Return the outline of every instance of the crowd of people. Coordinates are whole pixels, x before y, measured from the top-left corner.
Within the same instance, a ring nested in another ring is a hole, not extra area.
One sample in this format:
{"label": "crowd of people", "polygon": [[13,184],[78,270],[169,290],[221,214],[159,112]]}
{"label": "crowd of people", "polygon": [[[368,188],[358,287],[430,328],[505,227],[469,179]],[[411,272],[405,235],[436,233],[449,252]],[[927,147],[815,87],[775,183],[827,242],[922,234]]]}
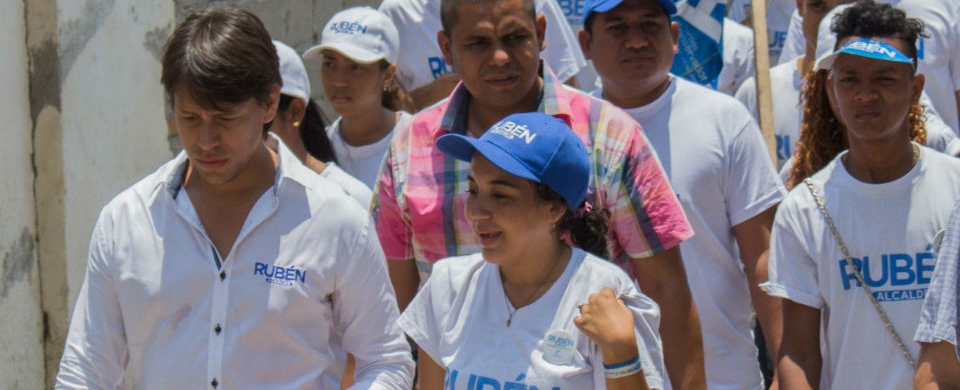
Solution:
{"label": "crowd of people", "polygon": [[[770,74],[774,111],[760,114],[754,64],[747,2],[735,0],[723,25],[723,69],[714,81],[703,84],[671,74],[680,38],[677,16],[690,6],[683,0],[585,0],[581,6],[554,0],[384,0],[379,9],[356,7],[342,10],[326,22],[316,45],[301,53],[272,37],[256,15],[237,8],[211,8],[191,13],[174,29],[161,54],[161,78],[184,151],[106,204],[93,228],[85,280],[78,297],[57,378],[57,389],[171,388],[284,389],[855,389],[960,389],[960,159],[960,46],[960,4],[949,0],[775,0]],[[318,77],[337,118],[328,122],[312,96],[309,77]],[[773,115],[777,144],[773,162],[757,123],[758,115]],[[319,74],[309,76],[304,61],[319,64]]]}

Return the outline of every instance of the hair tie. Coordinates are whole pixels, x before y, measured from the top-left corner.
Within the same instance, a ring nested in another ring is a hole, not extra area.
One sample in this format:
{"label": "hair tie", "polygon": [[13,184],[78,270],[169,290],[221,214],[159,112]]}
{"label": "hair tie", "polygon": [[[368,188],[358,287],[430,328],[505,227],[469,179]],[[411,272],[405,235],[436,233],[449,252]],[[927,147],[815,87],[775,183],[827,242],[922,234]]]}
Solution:
{"label": "hair tie", "polygon": [[575,215],[576,218],[583,218],[587,215],[592,211],[593,207],[591,203],[585,201],[581,207],[576,210]]}

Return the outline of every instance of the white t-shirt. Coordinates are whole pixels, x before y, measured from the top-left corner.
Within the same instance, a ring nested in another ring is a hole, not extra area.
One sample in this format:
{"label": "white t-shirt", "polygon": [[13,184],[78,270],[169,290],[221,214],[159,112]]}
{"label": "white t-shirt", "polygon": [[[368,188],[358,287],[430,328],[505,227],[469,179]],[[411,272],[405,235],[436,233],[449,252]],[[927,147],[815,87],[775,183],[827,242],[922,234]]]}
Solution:
{"label": "white t-shirt", "polygon": [[806,40],[803,34],[802,25],[803,18],[800,16],[799,11],[795,9],[791,16],[790,22],[784,44],[779,60],[779,64],[783,64],[789,62],[797,57],[804,56],[806,52]]}
{"label": "white t-shirt", "polygon": [[[573,318],[579,315],[577,305],[586,302],[589,296],[605,287],[613,288],[633,313],[640,356],[646,380],[650,388],[664,389],[664,369],[659,332],[659,308],[653,301],[638,291],[630,277],[614,264],[575,248],[564,272],[545,294],[534,302],[515,311],[510,326],[505,325],[511,308],[504,292],[498,266],[484,261],[481,253],[436,261],[430,277],[398,320],[400,327],[438,364],[446,369],[445,389],[544,389],[576,390],[605,389],[605,376],[600,348],[574,325]],[[558,330],[566,332],[574,344],[567,350],[571,356],[565,361],[552,358],[545,338],[558,334]]]}
{"label": "white t-shirt", "polygon": [[363,207],[369,209],[372,197],[372,190],[365,184],[361,182],[356,178],[348,173],[332,162],[327,162],[326,167],[319,175],[339,185],[348,195],[356,200]]}
{"label": "white t-shirt", "polygon": [[723,21],[722,48],[723,65],[717,79],[717,90],[732,96],[745,80],[755,75],[755,65],[754,58],[755,54],[753,30],[729,19]]}
{"label": "white t-shirt", "polygon": [[[796,8],[796,4],[795,0],[773,0],[768,2],[767,9],[767,24],[770,64],[776,64],[781,53],[791,21],[792,14]],[[728,13],[727,17],[738,22],[742,22],[747,19],[750,15],[751,0],[733,0]]]}
{"label": "white t-shirt", "polygon": [[77,300],[57,380],[57,389],[115,389],[127,373],[137,389],[209,389],[214,379],[222,389],[305,389],[339,381],[343,371],[336,371],[334,361],[342,350],[330,346],[330,339],[338,336],[344,349],[356,357],[355,386],[366,389],[410,389],[414,365],[401,330],[396,324],[397,310],[382,251],[368,212],[340,191],[323,191],[335,185],[306,168],[281,141],[278,147],[278,166],[273,185],[254,204],[226,259],[217,253],[186,190],[180,185],[188,159],[184,152],[110,201],[102,211],[93,231],[85,280]]}
{"label": "white t-shirt", "polygon": [[[906,175],[891,182],[880,184],[869,184],[854,179],[841,163],[842,153],[812,178],[838,231],[856,262],[860,262],[864,269],[864,277],[910,352],[916,359],[920,346],[910,339],[919,324],[921,307],[937,258],[931,251],[933,238],[945,225],[954,205],[960,197],[960,161],[920,146],[919,162]],[[839,248],[806,185],[800,184],[790,192],[778,210],[772,234],[769,267],[769,282],[762,286],[770,294],[821,310],[822,365],[820,383],[822,389],[847,389],[896,390],[912,388],[913,371],[902,356],[869,300],[849,269]]]}
{"label": "white t-shirt", "polygon": [[377,142],[368,145],[356,146],[349,145],[342,137],[340,130],[340,123],[342,118],[337,118],[326,130],[339,163],[345,172],[358,179],[369,188],[373,188],[383,163],[384,157],[395,130],[406,126],[413,116],[400,110],[400,116],[393,130]]}
{"label": "white t-shirt", "polygon": [[[438,77],[455,70],[445,63],[437,41],[437,32],[442,30],[440,15],[441,0],[383,0],[378,9],[387,15],[397,27],[401,41],[399,56],[396,63],[398,80],[410,91],[430,83]],[[540,56],[554,72],[559,80],[566,80],[576,75],[586,62],[580,49],[577,37],[571,30],[564,16],[564,12],[555,0],[535,0],[536,12],[545,16],[547,28],[545,35],[546,47]]]}
{"label": "white t-shirt", "polygon": [[[745,108],[733,98],[674,76],[671,84],[661,96],[646,106],[624,109],[642,126],[662,165],[696,235],[680,244],[681,251],[691,291],[698,309],[702,328],[708,388],[713,389],[762,389],[763,382],[758,364],[751,323],[753,313],[747,278],[743,271],[732,228],[777,204],[786,193],[772,165],[759,129]],[[602,96],[602,91],[595,91],[594,96]]]}
{"label": "white t-shirt", "polygon": [[[930,34],[929,38],[921,38],[918,44],[918,72],[926,76],[924,90],[931,100],[933,106],[947,125],[957,134],[960,129],[955,91],[960,89],[960,50],[956,43],[960,41],[960,3],[954,0],[881,0],[904,10],[908,16],[922,19],[926,27],[924,31]],[[818,32],[817,53],[818,58],[834,51],[836,36],[830,29],[833,17],[853,4],[843,4],[832,9],[820,23]]]}
{"label": "white t-shirt", "polygon": [[[797,57],[791,61],[771,68],[770,74],[776,144],[777,167],[780,168],[792,154],[800,134],[802,115],[802,106],[800,102],[801,87],[805,81],[797,70]],[[756,120],[758,120],[758,104],[755,78],[750,78],[743,83],[734,96],[744,104]]]}

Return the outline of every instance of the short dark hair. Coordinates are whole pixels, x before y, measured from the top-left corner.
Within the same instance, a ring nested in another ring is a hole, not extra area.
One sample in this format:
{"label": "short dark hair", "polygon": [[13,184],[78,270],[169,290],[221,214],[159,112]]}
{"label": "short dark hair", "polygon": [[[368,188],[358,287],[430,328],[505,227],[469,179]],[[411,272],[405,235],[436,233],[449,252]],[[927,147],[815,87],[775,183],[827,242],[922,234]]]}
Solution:
{"label": "short dark hair", "polygon": [[277,53],[270,36],[260,19],[249,11],[233,8],[209,8],[202,11],[191,13],[178,25],[165,45],[161,61],[162,67],[161,82],[172,103],[176,87],[185,86],[198,103],[209,108],[218,108],[218,102],[234,104],[253,98],[262,103],[266,102],[274,86],[282,84]]}
{"label": "short dark hair", "polygon": [[[458,23],[458,15],[459,9],[462,4],[470,4],[503,1],[501,0],[442,0],[440,13],[441,19],[441,23],[444,34],[449,38],[453,27]],[[534,0],[522,0],[522,6],[525,12],[529,14],[531,18],[536,19],[536,10]]]}
{"label": "short dark hair", "polygon": [[906,50],[905,54],[913,59],[914,69],[917,65],[917,48],[916,43],[919,37],[925,37],[929,36],[924,31],[924,24],[922,20],[915,18],[908,18],[905,12],[888,4],[877,3],[872,0],[860,0],[833,17],[831,29],[836,35],[838,45],[845,39],[853,36],[865,38],[890,38],[897,39],[903,42]]}

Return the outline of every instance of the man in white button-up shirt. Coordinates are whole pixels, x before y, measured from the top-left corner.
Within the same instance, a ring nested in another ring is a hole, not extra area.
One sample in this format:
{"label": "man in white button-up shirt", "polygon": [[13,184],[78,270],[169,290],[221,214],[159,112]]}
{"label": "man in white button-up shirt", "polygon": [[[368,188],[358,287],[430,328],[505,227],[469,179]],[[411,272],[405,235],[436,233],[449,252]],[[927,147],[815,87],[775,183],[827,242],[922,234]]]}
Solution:
{"label": "man in white button-up shirt", "polygon": [[57,381],[57,388],[122,388],[126,369],[137,389],[314,389],[339,372],[329,369],[335,353],[327,344],[333,337],[342,340],[343,349],[356,357],[355,389],[409,389],[414,369],[407,344],[395,323],[398,313],[381,249],[366,211],[334,184],[309,171],[282,143],[276,155],[264,146],[263,137],[276,112],[281,82],[275,48],[261,22],[247,11],[213,9],[189,15],[175,30],[162,57],[162,81],[174,107],[176,127],[186,151],[112,200],[102,211],[92,235],[86,278],[75,309]]}

